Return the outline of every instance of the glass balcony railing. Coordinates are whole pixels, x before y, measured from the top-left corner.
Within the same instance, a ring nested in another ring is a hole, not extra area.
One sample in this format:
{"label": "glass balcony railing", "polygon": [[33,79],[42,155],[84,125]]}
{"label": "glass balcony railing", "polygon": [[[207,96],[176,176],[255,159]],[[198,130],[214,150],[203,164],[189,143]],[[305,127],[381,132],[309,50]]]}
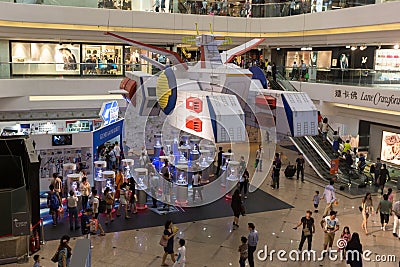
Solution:
{"label": "glass balcony railing", "polygon": [[83,0],[0,0],[0,2],[5,2],[48,5],[67,6],[98,8],[159,12],[206,15],[240,17],[280,17],[327,11],[345,8],[376,4],[379,2],[375,0],[297,0],[289,1],[267,0],[238,1],[228,0],[205,0],[201,1],[193,0],[164,0],[156,1],[159,5],[155,5],[154,1],[150,0],[147,1],[143,0]]}
{"label": "glass balcony railing", "polygon": [[308,76],[302,75],[300,70],[293,72],[292,67],[284,67],[284,76],[289,80],[295,80],[307,82],[307,81],[321,83],[351,85],[371,87],[400,88],[400,71],[366,69],[356,68],[355,69],[349,68],[344,69],[338,68],[323,69],[317,68],[307,68]]}

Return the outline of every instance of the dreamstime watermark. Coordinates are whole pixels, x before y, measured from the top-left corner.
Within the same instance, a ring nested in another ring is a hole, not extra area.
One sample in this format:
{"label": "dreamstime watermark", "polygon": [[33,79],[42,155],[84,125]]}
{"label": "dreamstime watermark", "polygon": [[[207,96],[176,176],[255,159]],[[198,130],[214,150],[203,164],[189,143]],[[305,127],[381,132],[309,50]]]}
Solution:
{"label": "dreamstime watermark", "polygon": [[257,255],[258,260],[263,261],[277,261],[286,262],[290,261],[295,262],[318,262],[326,260],[324,259],[329,259],[329,261],[358,261],[361,259],[366,262],[396,262],[396,255],[383,255],[375,254],[370,250],[365,250],[361,253],[356,250],[342,250],[346,247],[347,243],[344,239],[339,239],[337,243],[339,250],[323,250],[319,252],[312,250],[308,251],[290,250],[291,251],[283,250],[268,250],[268,246],[266,244],[263,249],[258,250]]}

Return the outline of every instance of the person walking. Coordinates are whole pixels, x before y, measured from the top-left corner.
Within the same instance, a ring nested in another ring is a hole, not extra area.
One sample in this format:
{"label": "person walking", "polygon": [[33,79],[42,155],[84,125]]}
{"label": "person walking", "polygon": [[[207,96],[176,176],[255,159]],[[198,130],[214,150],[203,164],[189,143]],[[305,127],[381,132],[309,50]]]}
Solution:
{"label": "person walking", "polygon": [[69,265],[72,254],[72,250],[70,246],[69,245],[70,237],[67,235],[65,235],[61,237],[59,245],[57,249],[57,251],[54,257],[57,261],[58,265],[58,267],[68,267]]}
{"label": "person walking", "polygon": [[256,152],[256,158],[255,167],[257,172],[262,172],[262,160],[264,152],[263,149],[262,145],[259,145],[259,147],[257,151]]}
{"label": "person walking", "polygon": [[390,180],[391,179],[389,173],[389,171],[387,169],[386,164],[382,164],[382,166],[379,172],[378,181],[379,188],[381,195],[383,195],[384,189],[386,182]]}
{"label": "person walking", "polygon": [[316,192],[315,190],[315,193],[313,197],[313,200],[314,212],[317,213],[319,212],[318,207],[319,207],[319,203],[321,198],[319,195],[321,193],[317,190]]}
{"label": "person walking", "polygon": [[115,184],[117,188],[116,189],[116,190],[120,190],[121,185],[125,182],[125,178],[123,172],[123,171],[120,167],[117,171],[115,178]]}
{"label": "person walking", "polygon": [[249,232],[248,239],[248,259],[249,265],[250,267],[254,267],[254,253],[256,250],[257,245],[259,240],[259,236],[257,230],[256,232],[254,223],[250,223],[252,222],[248,223],[248,228]]}
{"label": "person walking", "polygon": [[324,240],[323,249],[326,250],[329,248],[329,250],[332,250],[333,242],[334,242],[335,234],[339,229],[339,221],[336,217],[336,213],[335,211],[331,211],[329,215],[323,218],[321,222],[321,226],[324,232]]}
{"label": "person walking", "polygon": [[296,168],[297,176],[297,180],[299,180],[299,177],[301,173],[301,181],[304,182],[304,172],[305,164],[305,160],[302,153],[299,153],[298,158],[296,160]]}
{"label": "person walking", "polygon": [[112,192],[110,192],[110,188],[108,187],[107,186],[104,192],[104,196],[106,203],[106,216],[105,225],[108,225],[109,221],[111,224],[114,220],[112,217],[112,211],[114,207],[114,196]]}
{"label": "person walking", "polygon": [[239,261],[240,267],[245,267],[245,263],[248,257],[248,249],[247,238],[243,236],[241,238],[241,244],[238,249],[239,254],[240,252],[240,257]]}
{"label": "person walking", "polygon": [[297,78],[298,64],[297,66],[296,61],[294,61],[292,68],[291,76],[291,80],[297,80],[298,76]]}
{"label": "person walking", "polygon": [[367,225],[369,216],[373,214],[373,206],[372,197],[371,193],[366,193],[366,194],[362,201],[361,209],[363,220],[361,227],[365,232],[366,235],[368,235],[368,230]]}
{"label": "person walking", "polygon": [[173,266],[174,267],[185,267],[186,259],[186,249],[185,245],[186,241],[183,239],[179,239],[179,243],[180,247],[179,246],[178,251],[177,258]]}
{"label": "person walking", "polygon": [[395,237],[399,237],[400,240],[400,201],[396,201],[398,202],[395,202],[392,209],[393,211],[393,218],[394,222],[393,231],[393,236]]}
{"label": "person walking", "polygon": [[78,230],[80,227],[78,223],[78,207],[77,209],[78,202],[78,198],[73,190],[70,190],[69,195],[69,196],[67,199],[67,205],[69,220],[70,229],[71,231],[74,229],[73,225],[73,221],[75,224],[75,230]]}
{"label": "person walking", "polygon": [[128,214],[128,196],[127,183],[124,182],[121,186],[120,189],[119,205],[116,212],[116,216],[119,217],[121,216],[121,210],[124,206],[125,214],[125,219],[129,219],[131,218]]}
{"label": "person walking", "polygon": [[178,231],[178,228],[174,227],[172,222],[171,220],[167,220],[164,226],[163,238],[167,240],[167,245],[164,249],[164,253],[162,258],[162,262],[161,266],[168,266],[165,262],[168,255],[170,255],[172,262],[175,263],[175,256],[173,247],[174,245],[174,238]]}
{"label": "person walking", "polygon": [[386,231],[386,227],[389,222],[389,216],[392,215],[392,204],[389,200],[388,202],[388,198],[387,194],[384,194],[383,197],[384,198],[380,201],[376,211],[376,213],[377,215],[379,211],[380,212],[381,230]]}
{"label": "person walking", "polygon": [[117,140],[114,145],[114,148],[113,149],[115,154],[116,160],[116,168],[119,169],[121,162],[121,149]]}
{"label": "person walking", "polygon": [[90,183],[87,181],[87,177],[83,177],[80,186],[80,190],[82,198],[82,210],[83,212],[86,210],[88,203],[91,187]]}
{"label": "person walking", "polygon": [[307,239],[308,245],[308,251],[311,251],[312,243],[312,237],[315,232],[315,228],[314,219],[311,217],[312,213],[310,210],[307,210],[305,216],[301,218],[300,222],[292,229],[297,230],[298,227],[302,226],[302,232],[301,239],[298,250],[302,251],[303,246],[306,239]]}
{"label": "person walking", "polygon": [[224,152],[222,149],[222,147],[219,147],[219,150],[217,156],[217,167],[216,174],[217,178],[219,176],[222,164],[222,155]]}
{"label": "person walking", "polygon": [[62,201],[60,196],[58,192],[56,192],[53,184],[50,184],[49,188],[50,192],[48,194],[47,201],[47,205],[49,208],[49,212],[52,217],[53,222],[53,226],[56,226],[58,222],[59,209],[62,205]]}
{"label": "person walking", "polygon": [[360,242],[359,234],[356,232],[354,232],[350,240],[347,244],[346,248],[346,251],[357,251],[357,253],[349,253],[346,262],[348,264],[352,267],[362,267],[362,258],[363,256],[362,245]]}
{"label": "person walking", "polygon": [[376,162],[374,165],[375,166],[374,171],[374,175],[375,185],[378,186],[379,186],[378,180],[380,172],[382,165],[381,158],[379,157],[377,157]]}
{"label": "person walking", "polygon": [[272,189],[279,189],[280,170],[281,168],[282,163],[281,162],[280,155],[279,153],[275,153],[275,158],[273,162],[273,167],[272,178],[273,182]]}
{"label": "person walking", "polygon": [[240,215],[241,213],[242,206],[242,202],[240,193],[239,189],[237,189],[234,191],[234,195],[233,193],[231,201],[231,206],[234,216],[233,226],[233,230],[234,230],[239,227],[239,223],[238,225]]}
{"label": "person walking", "polygon": [[245,169],[243,173],[240,177],[239,182],[239,191],[241,195],[242,191],[243,189],[244,198],[247,199],[247,195],[249,180],[249,173],[247,169]]}
{"label": "person walking", "polygon": [[199,196],[201,201],[203,201],[202,191],[201,184],[201,172],[198,172],[192,176],[192,182],[193,194],[192,198],[193,202],[195,202],[196,192],[197,192]]}
{"label": "person walking", "polygon": [[168,161],[165,161],[165,163],[162,169],[161,170],[162,177],[164,178],[163,183],[163,203],[164,201],[163,209],[169,211],[170,207],[171,200],[172,182],[172,178],[169,169],[169,165]]}
{"label": "person walking", "polygon": [[336,196],[334,186],[333,188],[334,182],[335,181],[331,180],[329,185],[326,186],[324,190],[323,197],[322,195],[321,200],[324,199],[326,200],[326,205],[323,213],[323,217],[327,216],[330,212],[331,211],[333,211],[333,205],[336,200]]}

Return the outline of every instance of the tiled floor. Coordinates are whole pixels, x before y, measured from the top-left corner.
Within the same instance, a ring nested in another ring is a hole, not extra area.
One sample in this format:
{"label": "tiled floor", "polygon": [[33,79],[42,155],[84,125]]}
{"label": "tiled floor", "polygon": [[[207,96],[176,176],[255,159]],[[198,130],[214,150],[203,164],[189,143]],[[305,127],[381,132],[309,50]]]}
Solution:
{"label": "tiled floor", "polygon": [[[187,240],[187,266],[200,267],[239,266],[238,262],[239,256],[237,250],[242,235],[248,236],[247,222],[254,222],[260,236],[258,250],[268,244],[268,250],[273,249],[277,250],[282,249],[288,250],[297,249],[301,233],[292,229],[304,214],[306,209],[313,209],[312,197],[315,190],[323,191],[323,187],[307,179],[305,183],[281,177],[281,186],[280,190],[272,190],[269,186],[270,180],[265,181],[261,189],[290,204],[295,208],[289,209],[251,214],[240,218],[240,228],[233,231],[231,225],[232,221],[231,217],[186,223],[177,225],[182,233],[178,236]],[[144,229],[110,233],[103,237],[94,237],[92,241],[94,247],[92,251],[92,266],[161,266],[162,247],[158,243],[163,227],[153,227]],[[358,209],[361,199],[357,198],[350,199],[338,193],[339,203],[337,207],[341,228],[348,225],[352,232],[359,232],[364,249],[370,249],[373,253],[372,258],[376,255],[397,255],[396,263],[364,262],[364,266],[399,266],[400,254],[400,241],[392,236],[392,216],[388,231],[384,232],[380,230],[379,215],[373,215],[369,221],[369,229],[370,235],[366,236],[361,232],[361,215]],[[346,266],[345,262],[334,262],[327,259],[320,262],[279,262],[275,258],[272,262],[268,261],[264,262],[257,260],[255,266]],[[55,266],[49,259],[56,249],[57,241],[49,241],[40,252],[43,266]],[[317,223],[312,247],[319,252],[322,250],[323,234],[321,228],[318,224],[321,218],[321,214],[312,214]],[[293,162],[294,152],[284,151]],[[12,266],[32,266],[32,258],[29,263]],[[374,196],[374,205],[377,206],[379,200],[378,196]],[[400,193],[396,193],[395,200],[400,198]],[[252,202],[251,193],[247,201]],[[161,215],[159,220],[165,220]],[[175,241],[175,250],[178,245]],[[75,241],[71,242],[73,248]],[[171,261],[166,261],[171,265]]]}

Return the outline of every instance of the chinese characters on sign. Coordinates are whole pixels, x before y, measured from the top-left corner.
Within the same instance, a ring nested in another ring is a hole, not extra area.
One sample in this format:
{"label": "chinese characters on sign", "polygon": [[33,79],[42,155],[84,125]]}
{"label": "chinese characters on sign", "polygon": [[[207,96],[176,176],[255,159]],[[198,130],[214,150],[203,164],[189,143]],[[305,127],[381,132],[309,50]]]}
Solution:
{"label": "chinese characters on sign", "polygon": [[357,99],[358,95],[359,94],[355,91],[342,90],[338,89],[339,90],[335,90],[335,98],[342,98]]}

